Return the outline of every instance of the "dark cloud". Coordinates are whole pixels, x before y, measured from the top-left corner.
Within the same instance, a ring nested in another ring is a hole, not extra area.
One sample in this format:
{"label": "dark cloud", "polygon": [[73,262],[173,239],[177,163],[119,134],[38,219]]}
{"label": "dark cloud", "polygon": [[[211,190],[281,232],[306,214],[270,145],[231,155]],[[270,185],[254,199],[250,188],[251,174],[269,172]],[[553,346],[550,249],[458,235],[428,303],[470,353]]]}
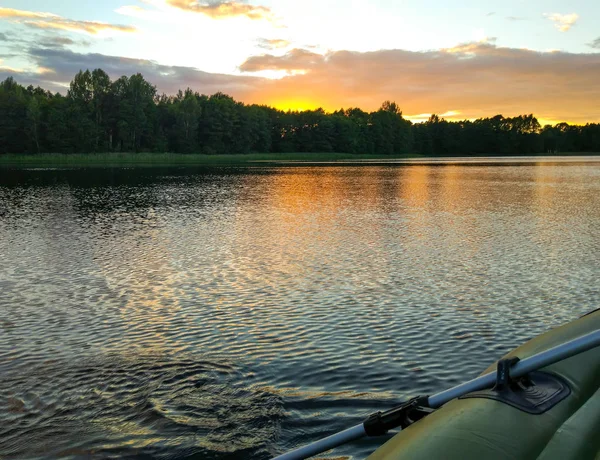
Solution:
{"label": "dark cloud", "polygon": [[490,12],[485,15],[488,17],[492,16],[496,14],[495,12]]}
{"label": "dark cloud", "polygon": [[596,39],[587,45],[590,47],[596,49],[600,49],[600,37]]}
{"label": "dark cloud", "polygon": [[68,37],[63,36],[59,35],[51,36],[46,35],[35,40],[39,45],[50,46],[56,46],[60,47],[77,45],[86,47],[91,45],[91,42],[84,40],[74,40]]}
{"label": "dark cloud", "polygon": [[72,45],[76,44],[76,41],[72,40],[73,39],[66,37],[58,36],[56,37],[52,37],[48,38],[48,42],[59,45]]}
{"label": "dark cloud", "polygon": [[100,68],[107,72],[111,78],[115,79],[121,76],[142,73],[148,81],[156,85],[159,91],[171,94],[182,88],[189,86],[204,93],[210,94],[220,91],[235,94],[245,94],[246,89],[253,86],[258,78],[246,76],[236,76],[208,73],[189,67],[165,66],[149,60],[125,58],[92,53],[88,54],[76,53],[66,49],[40,48],[31,48],[28,54],[31,60],[39,67],[53,70],[52,74],[38,75],[38,81],[42,86],[49,81],[67,84],[79,70]]}
{"label": "dark cloud", "polygon": [[0,81],[4,81],[5,79],[10,77],[14,78],[17,82],[26,87],[30,85],[37,86],[41,86],[45,89],[54,93],[58,92],[65,93],[67,89],[65,86],[60,83],[54,82],[49,79],[47,79],[42,75],[38,73],[18,71],[14,69],[7,68],[0,66]]}
{"label": "dark cloud", "polygon": [[302,101],[304,107],[323,107],[330,110],[353,106],[372,111],[387,99],[398,101],[406,115],[429,113],[460,112],[459,118],[474,118],[502,113],[508,116],[532,112],[540,118],[573,122],[600,121],[598,106],[600,99],[600,53],[578,54],[559,52],[542,52],[498,47],[491,43],[469,43],[451,49],[423,52],[399,50],[384,50],[364,53],[347,51],[339,51],[321,55],[304,50],[293,50],[281,57],[269,55],[251,57],[241,67],[246,70],[302,70],[306,73],[274,80],[244,75],[227,75],[207,73],[193,68],[165,66],[152,61],[94,54],[83,54],[64,49],[36,47],[28,51],[28,57],[38,68],[49,69],[43,74],[17,74],[15,78],[53,90],[63,85],[63,89],[80,69],[103,68],[113,79],[140,72],[162,92],[173,94],[179,89],[189,87],[207,95],[221,91],[247,103],[262,103],[284,107],[292,101]]}
{"label": "dark cloud", "polygon": [[22,52],[23,46],[29,44],[31,36],[27,34],[21,34],[17,35],[13,33],[2,33],[0,36],[0,42],[4,42],[4,46],[15,51],[19,51]]}
{"label": "dark cloud", "polygon": [[26,84],[26,78],[25,78],[28,74],[12,69],[0,66],[0,81],[4,81],[6,78],[11,77],[18,79],[21,84]]}
{"label": "dark cloud", "polygon": [[10,57],[22,56],[24,50],[32,47],[63,48],[69,46],[74,46],[89,47],[92,42],[82,39],[75,40],[58,33],[51,32],[37,33],[25,33],[18,34],[20,35],[0,33],[0,41],[4,41],[8,49],[17,54]]}
{"label": "dark cloud", "polygon": [[203,1],[175,0],[166,0],[167,5],[186,11],[203,14],[215,19],[244,16],[254,20],[266,19],[270,20],[274,18],[269,8],[261,6],[255,6],[244,3],[232,1],[213,1],[209,2]]}

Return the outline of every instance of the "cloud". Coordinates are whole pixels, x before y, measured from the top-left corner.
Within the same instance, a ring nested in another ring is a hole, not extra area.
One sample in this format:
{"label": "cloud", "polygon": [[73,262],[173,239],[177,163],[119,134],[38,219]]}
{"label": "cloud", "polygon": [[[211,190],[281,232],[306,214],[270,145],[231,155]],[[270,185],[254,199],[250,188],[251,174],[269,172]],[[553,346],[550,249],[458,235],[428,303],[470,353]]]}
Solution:
{"label": "cloud", "polygon": [[0,18],[20,18],[18,19],[27,18],[43,19],[46,18],[59,18],[59,16],[49,13],[34,12],[9,8],[0,7]]}
{"label": "cloud", "polygon": [[291,45],[290,41],[283,39],[267,39],[263,38],[258,40],[258,45],[260,48],[272,50],[270,49],[277,49],[286,48]]}
{"label": "cloud", "polygon": [[[13,33],[0,33],[0,43],[4,48],[3,52],[0,57],[11,60],[14,63],[18,63],[21,67],[24,61],[28,60],[27,50],[33,47],[38,48],[61,49],[72,46],[89,47],[92,42],[82,39],[73,39],[55,31],[43,31],[45,32]],[[20,73],[27,72],[23,69]]]}
{"label": "cloud", "polygon": [[572,26],[574,26],[579,18],[578,14],[574,13],[564,15],[557,13],[545,13],[544,16],[555,23],[555,26],[559,31],[564,32],[568,31]]}
{"label": "cloud", "polygon": [[68,87],[60,83],[54,82],[48,79],[48,73],[46,75],[13,68],[0,67],[0,82],[10,77],[14,78],[18,83],[26,87],[30,85],[34,86],[41,86],[45,89],[54,93],[59,92],[65,94]]}
{"label": "cloud", "polygon": [[587,45],[590,47],[596,49],[600,49],[600,37],[599,37],[593,41]]}
{"label": "cloud", "polygon": [[42,75],[37,77],[37,84],[45,87],[47,82],[66,87],[79,70],[101,68],[107,72],[111,78],[116,79],[123,75],[131,75],[137,73],[142,73],[148,81],[157,86],[159,91],[174,94],[180,89],[190,86],[209,95],[220,91],[225,93],[238,95],[247,93],[248,89],[256,87],[256,82],[261,79],[249,76],[239,76],[207,73],[191,67],[166,66],[150,60],[128,58],[91,53],[87,54],[77,53],[66,49],[44,48],[37,48],[28,49],[28,57],[39,68],[49,69],[53,71],[53,75]]}
{"label": "cloud", "polygon": [[92,43],[87,40],[75,40],[50,30],[41,34],[37,33],[33,34],[14,34],[0,33],[0,41],[6,42],[6,47],[19,54],[12,55],[9,57],[22,57],[23,49],[33,46],[46,47],[63,48],[67,46],[74,46],[89,47]]}
{"label": "cloud", "polygon": [[292,95],[297,99],[305,99],[329,109],[351,105],[373,110],[385,99],[396,100],[407,114],[442,113],[450,110],[459,111],[464,118],[474,118],[501,113],[509,115],[533,112],[542,118],[575,121],[600,121],[597,103],[600,99],[600,86],[596,84],[600,71],[600,54],[576,54],[560,52],[545,53],[529,50],[497,47],[493,42],[464,44],[451,49],[422,52],[413,52],[402,50],[383,50],[363,53],[347,51],[338,51],[322,55],[294,50],[280,57],[269,55],[252,57],[240,66],[240,70],[251,71],[305,70],[305,74],[286,77],[266,86],[262,97],[264,102],[279,103]]}
{"label": "cloud", "polygon": [[[21,69],[14,68],[6,66],[2,66],[2,61],[0,58],[0,77],[4,74],[9,74],[9,76],[13,76],[13,77],[21,75],[24,71]],[[3,81],[6,78],[2,78]]]}
{"label": "cloud", "polygon": [[46,34],[41,36],[35,37],[32,43],[39,46],[50,47],[58,47],[60,48],[68,46],[76,46],[89,47],[91,44],[91,42],[86,40],[76,40],[60,35],[50,35]]}
{"label": "cloud", "polygon": [[525,17],[513,16],[507,16],[506,19],[510,21],[522,21],[527,20],[529,19]]}
{"label": "cloud", "polygon": [[262,6],[255,6],[245,3],[216,1],[210,2],[182,0],[166,0],[167,4],[175,8],[186,11],[203,14],[214,19],[221,19],[235,17],[246,17],[253,20],[262,20],[260,19],[273,20],[273,15],[269,8]]}
{"label": "cloud", "polygon": [[101,22],[91,21],[81,21],[64,18],[55,14],[43,12],[36,12],[0,7],[0,18],[16,21],[27,26],[40,29],[52,29],[87,33],[92,35],[96,35],[102,32],[115,32],[132,33],[137,31],[134,26],[109,24]]}
{"label": "cloud", "polygon": [[27,39],[27,35],[25,34],[18,35],[13,33],[0,33],[0,42],[4,42],[3,46],[4,46],[12,51],[17,52],[21,55],[23,49],[23,45],[26,45],[30,43]]}
{"label": "cloud", "polygon": [[283,56],[276,56],[268,54],[250,57],[240,66],[240,70],[244,72],[257,72],[267,70],[281,70],[291,72],[306,71],[323,62],[324,55],[319,54],[302,49],[294,48]]}
{"label": "cloud", "polygon": [[327,111],[345,107],[360,107],[366,110],[376,110],[384,100],[395,100],[406,114],[446,113],[449,118],[469,119],[502,114],[509,116],[534,112],[539,118],[582,123],[600,121],[597,105],[600,98],[600,87],[597,83],[600,72],[600,53],[579,54],[560,52],[551,53],[499,47],[492,43],[471,43],[445,50],[414,52],[403,50],[384,50],[369,52],[336,51],[322,55],[303,50],[293,50],[280,57],[269,55],[251,57],[240,67],[257,71],[285,71],[301,69],[306,72],[275,80],[247,75],[228,75],[207,73],[194,68],[165,66],[153,61],[95,54],[76,53],[68,49],[34,48],[27,51],[28,58],[36,68],[50,69],[55,73],[18,75],[18,82],[42,86],[53,91],[64,90],[75,74],[81,69],[103,68],[113,78],[140,72],[162,92],[171,94],[188,86],[202,93],[209,94],[221,91],[247,103],[269,104],[284,108],[295,105],[307,108],[324,107]]}
{"label": "cloud", "polygon": [[52,44],[63,46],[73,45],[79,43],[67,37],[57,36],[55,37],[47,37],[46,41]]}

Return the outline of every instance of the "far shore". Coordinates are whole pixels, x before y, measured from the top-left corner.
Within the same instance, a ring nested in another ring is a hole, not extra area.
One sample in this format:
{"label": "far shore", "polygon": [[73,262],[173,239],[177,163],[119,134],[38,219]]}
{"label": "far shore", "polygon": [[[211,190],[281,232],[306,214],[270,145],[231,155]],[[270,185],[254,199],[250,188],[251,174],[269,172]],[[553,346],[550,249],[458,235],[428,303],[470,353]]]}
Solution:
{"label": "far shore", "polygon": [[582,152],[571,152],[567,153],[547,153],[523,156],[515,155],[500,156],[496,155],[462,155],[438,157],[426,157],[415,154],[409,154],[388,156],[376,155],[364,155],[337,153],[277,153],[232,154],[224,155],[187,154],[163,153],[97,153],[75,154],[6,154],[0,155],[0,166],[25,167],[66,166],[169,166],[196,165],[237,165],[253,163],[294,163],[367,162],[392,162],[396,160],[408,160],[428,162],[433,161],[449,162],[458,159],[464,162],[481,160],[488,158],[496,159],[509,158],[517,161],[521,158],[540,157],[559,157],[598,156],[600,153]]}

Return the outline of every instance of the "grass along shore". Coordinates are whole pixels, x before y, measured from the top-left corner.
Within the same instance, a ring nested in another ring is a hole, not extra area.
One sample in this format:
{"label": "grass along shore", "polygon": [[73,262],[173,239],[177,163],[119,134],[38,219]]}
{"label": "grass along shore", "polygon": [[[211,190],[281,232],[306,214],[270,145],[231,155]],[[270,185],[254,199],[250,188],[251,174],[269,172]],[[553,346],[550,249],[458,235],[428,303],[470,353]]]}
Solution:
{"label": "grass along shore", "polygon": [[[420,158],[425,157],[415,154],[410,154],[389,156],[383,155],[367,155],[336,153],[264,153],[213,155],[195,154],[159,153],[97,153],[75,154],[4,154],[0,155],[0,166],[42,167],[47,166],[117,166],[138,165],[142,166],[197,165],[231,165],[255,162],[295,162],[352,161],[386,160]],[[599,153],[570,153],[540,154],[538,156],[577,156],[600,155]],[[482,157],[478,155],[473,157]]]}
{"label": "grass along shore", "polygon": [[131,165],[158,165],[162,166],[175,165],[207,165],[240,164],[255,162],[304,161],[309,162],[355,160],[397,159],[419,158],[419,155],[400,155],[393,156],[349,154],[339,153],[266,153],[213,155],[195,154],[160,153],[97,153],[75,154],[6,154],[0,155],[0,165],[13,166],[85,166],[104,165],[108,166]]}

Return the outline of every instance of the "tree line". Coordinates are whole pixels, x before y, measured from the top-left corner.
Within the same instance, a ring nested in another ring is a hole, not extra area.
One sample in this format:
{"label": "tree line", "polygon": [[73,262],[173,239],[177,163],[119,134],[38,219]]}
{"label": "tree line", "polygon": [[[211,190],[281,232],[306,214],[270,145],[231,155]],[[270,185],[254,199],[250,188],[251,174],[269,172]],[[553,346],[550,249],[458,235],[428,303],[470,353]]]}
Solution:
{"label": "tree line", "polygon": [[386,100],[377,111],[366,112],[358,108],[342,109],[328,114],[322,109],[303,111],[283,111],[263,105],[246,105],[223,93],[206,96],[188,88],[173,95],[158,94],[156,88],[139,74],[112,81],[102,69],[81,71],[75,76],[66,95],[54,94],[39,87],[23,87],[11,77],[0,83],[0,153],[155,152],[198,153],[210,154],[289,152],[333,152],[386,155],[415,153],[429,156],[489,154],[503,155],[569,152],[600,152],[600,124],[572,125],[565,123],[542,127],[532,114],[506,118],[501,115],[469,121],[450,122],[433,114],[427,122],[414,124],[404,118],[398,104]]}

